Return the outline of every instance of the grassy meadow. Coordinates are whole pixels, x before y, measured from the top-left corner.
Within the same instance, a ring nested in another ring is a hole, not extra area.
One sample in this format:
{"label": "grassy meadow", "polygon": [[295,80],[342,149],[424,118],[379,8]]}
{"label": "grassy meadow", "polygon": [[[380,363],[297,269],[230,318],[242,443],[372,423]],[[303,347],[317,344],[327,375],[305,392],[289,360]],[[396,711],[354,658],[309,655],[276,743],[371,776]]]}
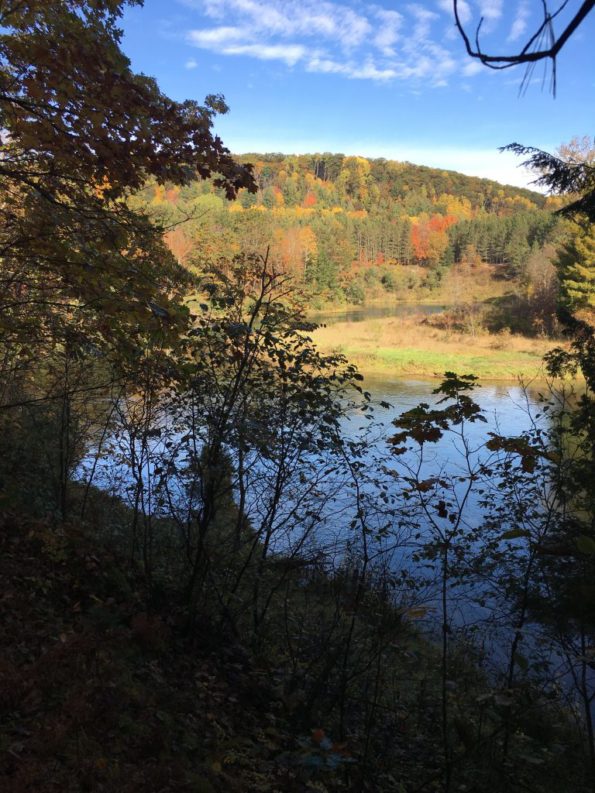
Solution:
{"label": "grassy meadow", "polygon": [[450,306],[452,310],[442,315],[417,315],[371,318],[356,322],[339,321],[317,329],[312,337],[323,352],[342,353],[366,375],[414,375],[420,377],[441,377],[445,371],[475,374],[483,380],[501,380],[534,379],[544,376],[542,358],[549,350],[562,344],[559,340],[514,334],[509,331],[490,332],[485,329],[485,316],[489,306],[506,297],[516,285],[500,277],[498,268],[486,264],[475,267],[452,266],[441,282],[439,288],[430,291],[405,293],[410,302],[433,303]]}
{"label": "grassy meadow", "polygon": [[384,373],[433,377],[441,377],[446,370],[475,374],[483,380],[515,380],[520,377],[533,378],[543,376],[542,356],[560,343],[543,339],[531,339],[506,333],[494,334],[479,332],[475,334],[450,331],[426,325],[422,316],[371,319],[355,323],[341,322],[317,329],[313,337],[320,349],[326,352],[341,352],[365,374],[380,374]]}

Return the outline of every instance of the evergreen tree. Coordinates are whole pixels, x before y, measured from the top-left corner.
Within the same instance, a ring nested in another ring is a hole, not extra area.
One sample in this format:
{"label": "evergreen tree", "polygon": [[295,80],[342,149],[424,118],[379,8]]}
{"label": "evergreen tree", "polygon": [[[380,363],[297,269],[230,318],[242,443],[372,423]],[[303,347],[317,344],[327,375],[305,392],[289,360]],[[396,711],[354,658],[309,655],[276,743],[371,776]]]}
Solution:
{"label": "evergreen tree", "polygon": [[595,226],[586,224],[573,224],[573,232],[571,238],[559,252],[557,262],[561,286],[561,295],[562,305],[572,313],[582,309],[587,309],[595,311]]}

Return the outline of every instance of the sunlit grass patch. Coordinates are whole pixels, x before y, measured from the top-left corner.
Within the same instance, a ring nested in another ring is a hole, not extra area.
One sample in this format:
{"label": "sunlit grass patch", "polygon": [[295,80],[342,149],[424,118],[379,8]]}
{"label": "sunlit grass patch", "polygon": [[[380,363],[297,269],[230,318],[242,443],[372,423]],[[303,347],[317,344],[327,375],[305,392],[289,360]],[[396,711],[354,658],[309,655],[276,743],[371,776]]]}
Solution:
{"label": "sunlit grass patch", "polygon": [[315,341],[323,351],[341,352],[365,373],[413,374],[428,377],[441,376],[445,370],[472,372],[483,379],[516,380],[519,376],[534,378],[544,375],[542,360],[545,353],[559,344],[549,340],[516,336],[509,333],[495,334],[480,332],[473,334],[440,329],[424,324],[421,316],[385,319],[372,319],[354,323],[338,323],[317,330],[314,335]]}

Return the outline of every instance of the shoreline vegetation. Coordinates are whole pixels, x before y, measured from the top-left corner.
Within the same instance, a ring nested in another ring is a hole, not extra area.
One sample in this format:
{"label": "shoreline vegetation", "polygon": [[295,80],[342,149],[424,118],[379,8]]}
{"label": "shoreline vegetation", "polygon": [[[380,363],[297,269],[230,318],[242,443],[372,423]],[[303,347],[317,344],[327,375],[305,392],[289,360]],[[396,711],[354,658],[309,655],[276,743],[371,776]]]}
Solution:
{"label": "shoreline vegetation", "polygon": [[497,333],[479,331],[472,333],[436,327],[429,318],[420,314],[401,317],[368,319],[357,322],[339,322],[319,327],[313,334],[313,340],[323,353],[341,353],[365,375],[387,375],[402,376],[413,375],[425,378],[441,378],[445,371],[472,372],[482,380],[514,381],[520,379],[544,379],[543,356],[553,348],[561,346],[559,341],[521,336],[504,331]]}
{"label": "shoreline vegetation", "polygon": [[[498,277],[497,268],[486,265],[464,271],[456,266],[445,276],[438,289],[411,292],[410,299],[391,300],[373,297],[363,305],[332,304],[312,313],[312,321],[322,323],[313,334],[313,340],[323,353],[341,353],[366,376],[414,376],[424,378],[442,378],[444,371],[471,372],[483,381],[545,380],[543,357],[553,348],[566,346],[565,339],[511,332],[508,317],[503,316],[507,302],[517,300],[518,284]],[[395,308],[395,316],[364,318],[356,322],[342,321],[341,313],[369,309]],[[413,307],[416,303],[446,307],[442,313],[429,314],[423,311],[397,316],[397,307]],[[329,320],[334,314],[339,318]]]}

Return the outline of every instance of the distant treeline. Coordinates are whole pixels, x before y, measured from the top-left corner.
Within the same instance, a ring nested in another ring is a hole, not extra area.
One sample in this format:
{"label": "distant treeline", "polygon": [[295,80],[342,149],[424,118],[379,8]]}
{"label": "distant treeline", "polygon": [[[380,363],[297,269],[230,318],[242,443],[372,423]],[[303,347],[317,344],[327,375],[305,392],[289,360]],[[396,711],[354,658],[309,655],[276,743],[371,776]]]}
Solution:
{"label": "distant treeline", "polygon": [[240,191],[237,200],[230,203],[211,182],[194,182],[180,189],[149,185],[141,196],[167,230],[168,243],[181,263],[196,267],[249,250],[262,253],[268,249],[273,260],[318,295],[330,300],[345,299],[359,301],[372,279],[390,290],[404,281],[395,274],[394,265],[415,265],[428,268],[430,284],[439,280],[441,269],[457,262],[501,264],[503,276],[518,276],[530,254],[542,247],[550,238],[555,222],[553,201],[538,193],[448,171],[392,161],[332,154],[289,156],[278,154],[241,155],[240,161],[253,163],[258,192]]}

